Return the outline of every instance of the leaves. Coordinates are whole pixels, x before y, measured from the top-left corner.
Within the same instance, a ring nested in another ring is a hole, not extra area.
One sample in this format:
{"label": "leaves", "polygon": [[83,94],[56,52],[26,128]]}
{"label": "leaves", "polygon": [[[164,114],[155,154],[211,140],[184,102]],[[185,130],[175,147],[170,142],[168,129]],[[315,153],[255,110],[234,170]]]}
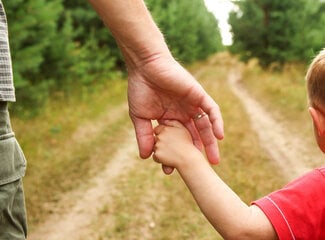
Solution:
{"label": "leaves", "polygon": [[223,49],[220,32],[219,33],[218,23],[212,13],[208,12],[203,0],[192,0],[190,3],[186,0],[172,0],[168,1],[160,0],[147,0],[146,2],[156,22],[164,34],[167,42],[169,46],[176,58],[183,62],[188,63],[194,62],[196,60],[203,59],[215,52]]}
{"label": "leaves", "polygon": [[243,60],[247,60],[251,58],[258,58],[261,66],[266,67],[273,63],[278,63],[282,66],[285,62],[308,61],[312,57],[311,53],[319,51],[322,45],[325,34],[322,28],[324,25],[324,18],[321,9],[324,8],[324,3],[318,0],[288,0],[284,1],[280,0],[247,0],[236,3],[240,9],[230,14],[229,22],[232,26],[233,38],[234,42],[231,50],[236,53],[240,54]]}

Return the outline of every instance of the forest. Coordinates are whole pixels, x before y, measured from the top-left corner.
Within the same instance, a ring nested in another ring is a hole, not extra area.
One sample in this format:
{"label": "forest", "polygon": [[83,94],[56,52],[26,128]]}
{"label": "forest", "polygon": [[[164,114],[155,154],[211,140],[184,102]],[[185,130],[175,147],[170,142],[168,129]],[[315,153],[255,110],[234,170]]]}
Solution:
{"label": "forest", "polygon": [[[62,92],[64,96],[68,97],[72,89],[83,87],[90,89],[99,82],[125,74],[125,70],[122,57],[112,36],[87,1],[63,0],[12,0],[4,2],[8,20],[11,52],[13,61],[13,66],[17,100],[20,104],[13,106],[13,111],[25,109],[29,111],[32,105],[34,110],[39,109],[54,92]],[[325,32],[321,30],[325,24],[325,15],[321,13],[325,10],[325,2],[318,0],[248,0],[244,1],[234,1],[237,7],[230,15],[229,20],[232,29],[233,43],[228,50],[237,55],[244,61],[257,57],[262,67],[276,66],[280,70],[282,65],[288,62],[301,62],[308,63],[312,56],[324,46]],[[175,57],[183,64],[189,64],[206,58],[214,53],[226,50],[222,43],[218,23],[212,13],[207,10],[203,0],[146,0],[146,4],[164,35],[169,46]]]}

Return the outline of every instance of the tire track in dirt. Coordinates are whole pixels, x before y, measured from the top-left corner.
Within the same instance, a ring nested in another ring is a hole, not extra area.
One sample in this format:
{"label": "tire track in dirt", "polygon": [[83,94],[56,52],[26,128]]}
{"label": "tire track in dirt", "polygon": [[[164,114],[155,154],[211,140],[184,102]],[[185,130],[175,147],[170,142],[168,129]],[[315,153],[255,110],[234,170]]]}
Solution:
{"label": "tire track in dirt", "polygon": [[[53,208],[53,214],[49,216],[47,220],[31,232],[28,237],[29,240],[59,240],[66,239],[73,240],[82,239],[82,235],[87,235],[88,227],[97,216],[102,206],[112,201],[111,197],[115,189],[114,181],[118,178],[121,173],[127,172],[133,168],[137,159],[138,151],[133,128],[129,129],[127,135],[113,156],[108,159],[108,163],[104,166],[103,170],[90,180],[86,179],[85,185],[64,195],[60,201]],[[82,144],[94,138],[103,130],[111,124],[126,115],[128,110],[127,103],[109,109],[109,111],[93,121],[84,123],[76,130],[71,139],[71,142]],[[105,148],[100,147],[100,149],[94,149],[94,153],[91,161],[96,162],[96,158],[110,154],[105,154]]]}
{"label": "tire track in dirt", "polygon": [[36,240],[60,240],[65,239],[74,240],[81,239],[89,230],[88,228],[97,216],[102,206],[112,201],[111,196],[114,191],[116,191],[114,182],[122,172],[125,173],[130,170],[135,166],[135,156],[137,153],[137,147],[135,137],[133,131],[132,131],[105,167],[103,171],[101,172],[91,180],[91,187],[87,189],[80,189],[70,197],[76,198],[76,196],[79,196],[71,209],[63,214],[54,214],[34,232],[29,237],[29,239]]}
{"label": "tire track in dirt", "polygon": [[252,126],[259,138],[261,145],[272,158],[277,163],[287,180],[291,180],[305,173],[313,168],[316,164],[321,164],[323,160],[321,154],[314,153],[310,150],[310,146],[306,145],[301,136],[297,136],[288,130],[285,125],[275,120],[268,111],[264,109],[248,92],[240,83],[241,76],[240,67],[235,67],[229,72],[228,79],[229,85],[234,94],[239,98],[250,118]]}
{"label": "tire track in dirt", "polygon": [[[128,133],[113,155],[99,173],[95,175],[92,179],[86,180],[84,185],[65,194],[59,202],[52,206],[53,212],[44,222],[31,231],[28,236],[28,240],[59,240],[66,239],[73,240],[100,239],[108,227],[114,225],[114,216],[108,214],[103,217],[103,210],[107,206],[113,206],[114,196],[119,193],[118,185],[118,181],[127,177],[136,166],[137,161],[141,161],[138,156],[138,150],[134,130],[130,125],[125,128]],[[80,125],[72,136],[71,141],[84,144],[93,139],[104,129],[108,127],[120,118],[126,115],[128,110],[127,103],[112,108],[106,113],[90,122],[86,122]],[[164,200],[159,194],[158,189],[144,192],[138,207],[144,209],[141,212],[141,217],[146,224],[137,227],[135,236],[141,233],[141,239],[151,239],[151,231],[154,226],[154,220],[159,212],[164,210],[162,206],[148,208],[149,203],[156,205],[160,205]],[[95,150],[91,161],[96,162],[96,158],[110,155],[100,146]],[[95,224],[100,220],[105,220],[103,224]]]}

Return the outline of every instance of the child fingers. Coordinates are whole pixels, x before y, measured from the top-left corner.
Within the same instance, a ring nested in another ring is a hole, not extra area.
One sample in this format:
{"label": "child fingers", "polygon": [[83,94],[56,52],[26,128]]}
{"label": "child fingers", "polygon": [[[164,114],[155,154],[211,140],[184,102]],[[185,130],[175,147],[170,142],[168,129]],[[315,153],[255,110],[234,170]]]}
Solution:
{"label": "child fingers", "polygon": [[158,126],[154,128],[154,134],[157,135],[158,135],[163,131],[164,127],[163,125],[158,125]]}
{"label": "child fingers", "polygon": [[157,142],[156,144],[157,139],[156,141],[157,136],[155,136],[155,145],[154,145],[152,157],[155,162],[160,163],[162,163],[158,160],[160,159],[157,157],[157,149],[158,151],[157,146]]}
{"label": "child fingers", "polygon": [[158,163],[160,163],[159,159],[156,155],[155,152],[152,156],[153,160]]}
{"label": "child fingers", "polygon": [[173,127],[177,127],[180,128],[184,127],[182,123],[176,120],[165,120],[161,123],[167,126]]}
{"label": "child fingers", "polygon": [[165,174],[168,175],[172,174],[174,170],[174,167],[166,166],[167,165],[162,165],[162,169]]}

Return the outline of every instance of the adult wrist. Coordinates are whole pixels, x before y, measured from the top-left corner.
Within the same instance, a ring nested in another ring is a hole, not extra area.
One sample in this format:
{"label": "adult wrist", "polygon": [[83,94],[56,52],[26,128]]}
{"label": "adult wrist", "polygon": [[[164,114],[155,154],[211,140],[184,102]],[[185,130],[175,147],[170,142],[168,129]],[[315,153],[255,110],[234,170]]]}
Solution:
{"label": "adult wrist", "polygon": [[146,62],[157,56],[170,54],[169,50],[162,34],[154,21],[143,0],[122,0],[88,0],[101,17],[106,26],[110,29],[122,52],[128,67],[133,66],[137,66]]}
{"label": "adult wrist", "polygon": [[123,55],[126,63],[128,67],[135,68],[139,68],[144,66],[149,63],[154,62],[160,59],[167,60],[173,60],[172,55],[167,46],[161,33],[155,33],[158,35],[154,37],[145,36],[141,38],[130,41],[120,41],[122,40],[117,41]]}

